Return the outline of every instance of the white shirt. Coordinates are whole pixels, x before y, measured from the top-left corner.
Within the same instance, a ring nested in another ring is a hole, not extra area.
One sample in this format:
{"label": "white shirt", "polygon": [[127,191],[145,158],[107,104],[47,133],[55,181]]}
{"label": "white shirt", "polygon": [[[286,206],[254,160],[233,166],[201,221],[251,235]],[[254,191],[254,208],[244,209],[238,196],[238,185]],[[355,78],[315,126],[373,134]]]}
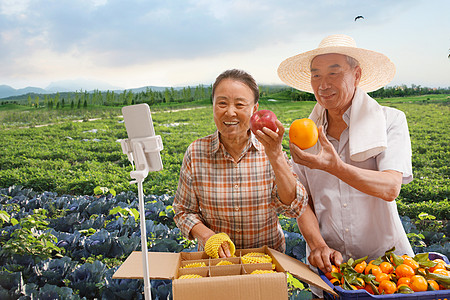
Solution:
{"label": "white shirt", "polygon": [[[379,198],[362,193],[334,176],[324,171],[310,169],[304,166],[294,163],[294,170],[312,198],[316,215],[318,219],[321,233],[328,246],[341,252],[345,263],[350,257],[357,259],[368,255],[370,260],[379,257],[395,245],[397,255],[407,254],[412,256],[413,252],[399,217],[395,201],[389,202]],[[348,126],[342,133],[339,141],[327,135],[327,137],[342,160],[347,163],[360,168],[379,171],[390,170],[400,171],[403,175],[403,184],[409,183],[412,179],[411,148],[410,138],[406,118],[403,112],[393,108],[382,107],[386,121],[388,146],[386,150],[375,156],[361,162],[351,161],[349,153],[349,131]],[[351,107],[343,114],[343,120],[349,125]],[[307,246],[307,257],[311,249]],[[327,128],[326,120],[323,128]]]}

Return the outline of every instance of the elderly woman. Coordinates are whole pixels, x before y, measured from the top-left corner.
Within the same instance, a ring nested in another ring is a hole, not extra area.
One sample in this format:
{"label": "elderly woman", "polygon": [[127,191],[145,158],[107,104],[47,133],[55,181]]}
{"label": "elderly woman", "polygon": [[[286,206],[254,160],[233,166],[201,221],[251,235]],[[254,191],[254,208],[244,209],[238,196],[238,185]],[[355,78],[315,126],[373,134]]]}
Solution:
{"label": "elderly woman", "polygon": [[[214,121],[218,129],[212,134],[194,141],[186,151],[181,169],[179,182],[173,205],[175,212],[175,221],[185,237],[198,240],[200,251],[210,236],[220,232],[228,234],[238,249],[259,247],[266,245],[282,252],[285,252],[285,239],[277,215],[282,213],[290,217],[297,217],[307,208],[307,195],[304,188],[296,179],[286,155],[282,150],[281,143],[285,129],[277,119],[278,132],[265,128],[257,131],[256,136],[249,129],[250,118],[258,109],[259,89],[252,76],[241,70],[234,69],[225,71],[217,77],[212,89]],[[219,257],[231,256],[226,242],[219,249]]]}

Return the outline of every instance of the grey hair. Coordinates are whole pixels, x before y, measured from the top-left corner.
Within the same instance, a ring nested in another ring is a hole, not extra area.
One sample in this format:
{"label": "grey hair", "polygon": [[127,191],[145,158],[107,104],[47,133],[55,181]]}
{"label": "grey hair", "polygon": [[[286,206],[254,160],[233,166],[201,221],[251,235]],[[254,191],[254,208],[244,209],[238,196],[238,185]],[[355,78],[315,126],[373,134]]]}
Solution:
{"label": "grey hair", "polygon": [[345,55],[347,62],[352,69],[354,69],[358,66],[360,65],[358,61],[354,58],[350,56],[346,55]]}

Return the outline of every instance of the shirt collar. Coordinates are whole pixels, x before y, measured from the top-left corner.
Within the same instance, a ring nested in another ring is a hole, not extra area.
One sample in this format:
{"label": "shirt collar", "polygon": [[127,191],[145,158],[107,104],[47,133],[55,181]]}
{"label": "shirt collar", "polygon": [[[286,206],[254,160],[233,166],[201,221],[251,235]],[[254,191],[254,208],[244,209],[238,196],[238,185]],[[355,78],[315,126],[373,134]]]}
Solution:
{"label": "shirt collar", "polygon": [[350,105],[350,106],[344,113],[342,118],[346,123],[348,127],[350,122],[351,109],[352,105]]}
{"label": "shirt collar", "polygon": [[[348,127],[350,122],[351,109],[352,105],[350,105],[350,106],[344,113],[342,117],[345,123],[346,123]],[[323,125],[322,125],[324,130],[327,130],[328,125],[327,114],[325,109],[323,118],[324,120]]]}
{"label": "shirt collar", "polygon": [[211,155],[214,155],[219,149],[220,145],[219,134],[217,129],[212,135],[211,144]]}
{"label": "shirt collar", "polygon": [[[244,148],[244,152],[248,151],[250,148],[254,148],[258,151],[261,151],[263,146],[262,145],[257,139],[255,135],[250,131],[250,136],[248,140],[247,146]],[[220,146],[220,144],[219,133],[217,129],[212,135],[211,144],[211,155],[214,155],[219,150]]]}

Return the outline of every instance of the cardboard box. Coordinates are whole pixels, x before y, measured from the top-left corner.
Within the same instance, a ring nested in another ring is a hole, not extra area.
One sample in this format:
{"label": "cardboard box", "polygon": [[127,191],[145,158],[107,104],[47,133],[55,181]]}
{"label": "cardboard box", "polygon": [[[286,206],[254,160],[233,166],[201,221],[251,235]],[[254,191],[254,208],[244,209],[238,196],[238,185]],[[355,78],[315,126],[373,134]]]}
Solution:
{"label": "cardboard box", "polygon": [[[286,271],[302,281],[320,288],[333,295],[338,294],[305,264],[289,256],[265,246],[260,248],[236,250],[235,257],[224,259],[212,259],[204,252],[186,252],[176,253],[148,252],[149,268],[149,278],[154,279],[172,279],[173,300],[207,299],[222,300],[257,300],[288,300],[287,279]],[[142,252],[134,251],[114,274],[112,279],[143,279],[143,273]],[[241,257],[250,252],[259,252],[267,254],[273,258],[271,263],[246,264],[242,263]],[[275,265],[276,273],[260,274],[249,274],[256,269],[272,270],[272,263]],[[183,268],[188,263],[201,262],[205,263],[205,267]],[[184,274],[197,274],[203,276],[202,278],[177,279]],[[233,263],[232,265],[215,265],[222,260],[227,260]]]}

